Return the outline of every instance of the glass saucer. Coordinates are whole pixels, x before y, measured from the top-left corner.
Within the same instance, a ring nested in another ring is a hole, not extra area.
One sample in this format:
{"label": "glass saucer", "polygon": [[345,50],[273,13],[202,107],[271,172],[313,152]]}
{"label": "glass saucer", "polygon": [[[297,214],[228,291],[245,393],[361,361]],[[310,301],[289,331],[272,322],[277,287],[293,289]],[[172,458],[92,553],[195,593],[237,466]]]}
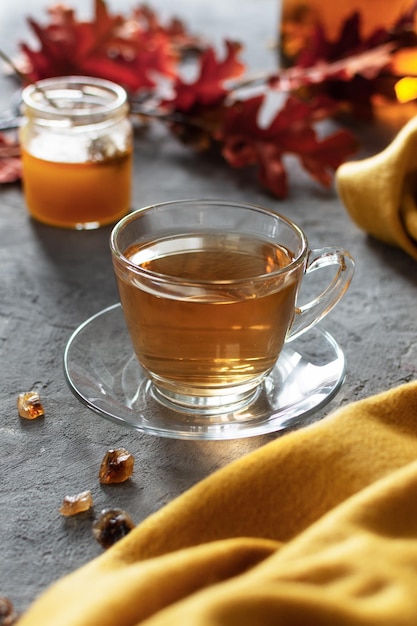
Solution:
{"label": "glass saucer", "polygon": [[234,439],[270,433],[285,429],[321,408],[333,398],[343,382],[345,373],[345,360],[343,352],[331,335],[317,326],[298,339],[286,344],[273,370],[265,380],[259,394],[252,404],[240,410],[223,415],[207,416],[191,415],[162,406],[150,393],[150,383],[134,355],[120,304],[116,304],[101,311],[80,325],[70,337],[64,353],[64,364],[66,379],[72,391],[81,402],[104,418],[148,434],[179,439],[221,440]]}

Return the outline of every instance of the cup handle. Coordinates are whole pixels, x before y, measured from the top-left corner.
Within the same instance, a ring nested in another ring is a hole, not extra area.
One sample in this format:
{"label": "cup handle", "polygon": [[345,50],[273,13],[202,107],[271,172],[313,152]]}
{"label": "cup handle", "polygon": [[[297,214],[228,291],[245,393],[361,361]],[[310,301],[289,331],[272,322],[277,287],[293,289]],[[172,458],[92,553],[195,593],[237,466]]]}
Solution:
{"label": "cup handle", "polygon": [[323,290],[321,294],[314,299],[300,307],[296,306],[294,318],[286,339],[288,342],[298,337],[316,324],[328,314],[340,300],[348,288],[354,273],[354,261],[351,255],[345,250],[338,248],[328,247],[317,249],[310,250],[305,271],[305,276],[319,269],[334,265],[338,267],[335,275],[329,285]]}

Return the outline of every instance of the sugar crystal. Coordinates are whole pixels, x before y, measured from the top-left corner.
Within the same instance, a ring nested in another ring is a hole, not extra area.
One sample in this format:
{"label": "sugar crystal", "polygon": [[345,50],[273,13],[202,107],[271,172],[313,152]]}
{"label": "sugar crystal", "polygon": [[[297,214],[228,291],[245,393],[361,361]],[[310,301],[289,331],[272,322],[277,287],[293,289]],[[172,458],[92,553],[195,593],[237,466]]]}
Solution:
{"label": "sugar crystal", "polygon": [[23,392],[18,395],[17,405],[19,416],[23,418],[31,420],[39,417],[44,416],[44,410],[39,394],[35,391],[28,392]]}
{"label": "sugar crystal", "polygon": [[78,494],[69,496],[65,496],[62,504],[59,510],[62,515],[67,517],[71,516],[87,511],[93,507],[93,500],[92,495],[90,490],[86,490]]}
{"label": "sugar crystal", "polygon": [[130,516],[127,512],[121,509],[106,509],[101,512],[99,518],[93,523],[93,534],[96,540],[106,549],[110,548],[115,543],[120,540],[130,532],[135,526],[135,525]]}
{"label": "sugar crystal", "polygon": [[99,470],[99,479],[102,484],[120,483],[125,481],[130,478],[133,472],[134,462],[134,457],[124,448],[117,449],[112,449],[108,450],[104,457]]}
{"label": "sugar crystal", "polygon": [[11,626],[16,625],[19,617],[15,611],[12,602],[8,598],[4,596],[0,596],[0,626]]}

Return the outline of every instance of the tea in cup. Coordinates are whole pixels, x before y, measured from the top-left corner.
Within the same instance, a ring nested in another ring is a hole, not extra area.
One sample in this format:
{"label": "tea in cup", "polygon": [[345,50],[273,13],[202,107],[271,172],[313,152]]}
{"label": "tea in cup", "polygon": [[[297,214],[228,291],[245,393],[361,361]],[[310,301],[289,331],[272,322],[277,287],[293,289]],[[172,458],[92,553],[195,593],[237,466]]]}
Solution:
{"label": "tea in cup", "polygon": [[[349,253],[342,249],[331,247],[310,251],[304,232],[287,218],[260,206],[217,200],[185,200],[156,204],[133,212],[119,221],[112,231],[110,243],[114,268],[123,312],[136,356],[151,382],[151,394],[161,403],[176,410],[211,415],[236,410],[254,401],[265,378],[274,366],[285,343],[305,332],[320,320],[334,307],[348,288],[354,272],[354,263]],[[335,266],[335,275],[326,289],[303,307],[297,306],[297,295],[304,276],[329,264]]]}

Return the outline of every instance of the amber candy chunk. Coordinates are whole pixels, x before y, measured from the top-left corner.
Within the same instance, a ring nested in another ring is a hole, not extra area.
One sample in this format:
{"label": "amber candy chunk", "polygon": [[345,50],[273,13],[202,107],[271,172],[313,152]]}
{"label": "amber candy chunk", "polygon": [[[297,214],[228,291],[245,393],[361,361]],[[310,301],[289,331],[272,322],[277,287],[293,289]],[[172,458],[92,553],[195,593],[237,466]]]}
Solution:
{"label": "amber candy chunk", "polygon": [[118,449],[112,449],[108,450],[104,457],[99,470],[99,479],[102,484],[120,483],[125,481],[132,476],[134,465],[134,457],[124,448],[120,448]]}
{"label": "amber candy chunk", "polygon": [[128,534],[135,526],[135,525],[130,516],[127,512],[121,509],[106,509],[101,512],[99,518],[93,523],[93,535],[103,548],[107,549]]}
{"label": "amber candy chunk", "polygon": [[12,602],[6,597],[0,595],[0,626],[11,626],[16,625],[19,617],[15,611]]}
{"label": "amber candy chunk", "polygon": [[44,416],[44,410],[39,394],[35,391],[28,392],[23,392],[18,395],[17,405],[19,416],[23,418],[32,420],[42,416]]}
{"label": "amber candy chunk", "polygon": [[90,490],[86,490],[78,494],[70,496],[65,496],[62,504],[59,510],[62,515],[67,517],[71,516],[87,511],[93,507],[93,500],[92,495]]}

